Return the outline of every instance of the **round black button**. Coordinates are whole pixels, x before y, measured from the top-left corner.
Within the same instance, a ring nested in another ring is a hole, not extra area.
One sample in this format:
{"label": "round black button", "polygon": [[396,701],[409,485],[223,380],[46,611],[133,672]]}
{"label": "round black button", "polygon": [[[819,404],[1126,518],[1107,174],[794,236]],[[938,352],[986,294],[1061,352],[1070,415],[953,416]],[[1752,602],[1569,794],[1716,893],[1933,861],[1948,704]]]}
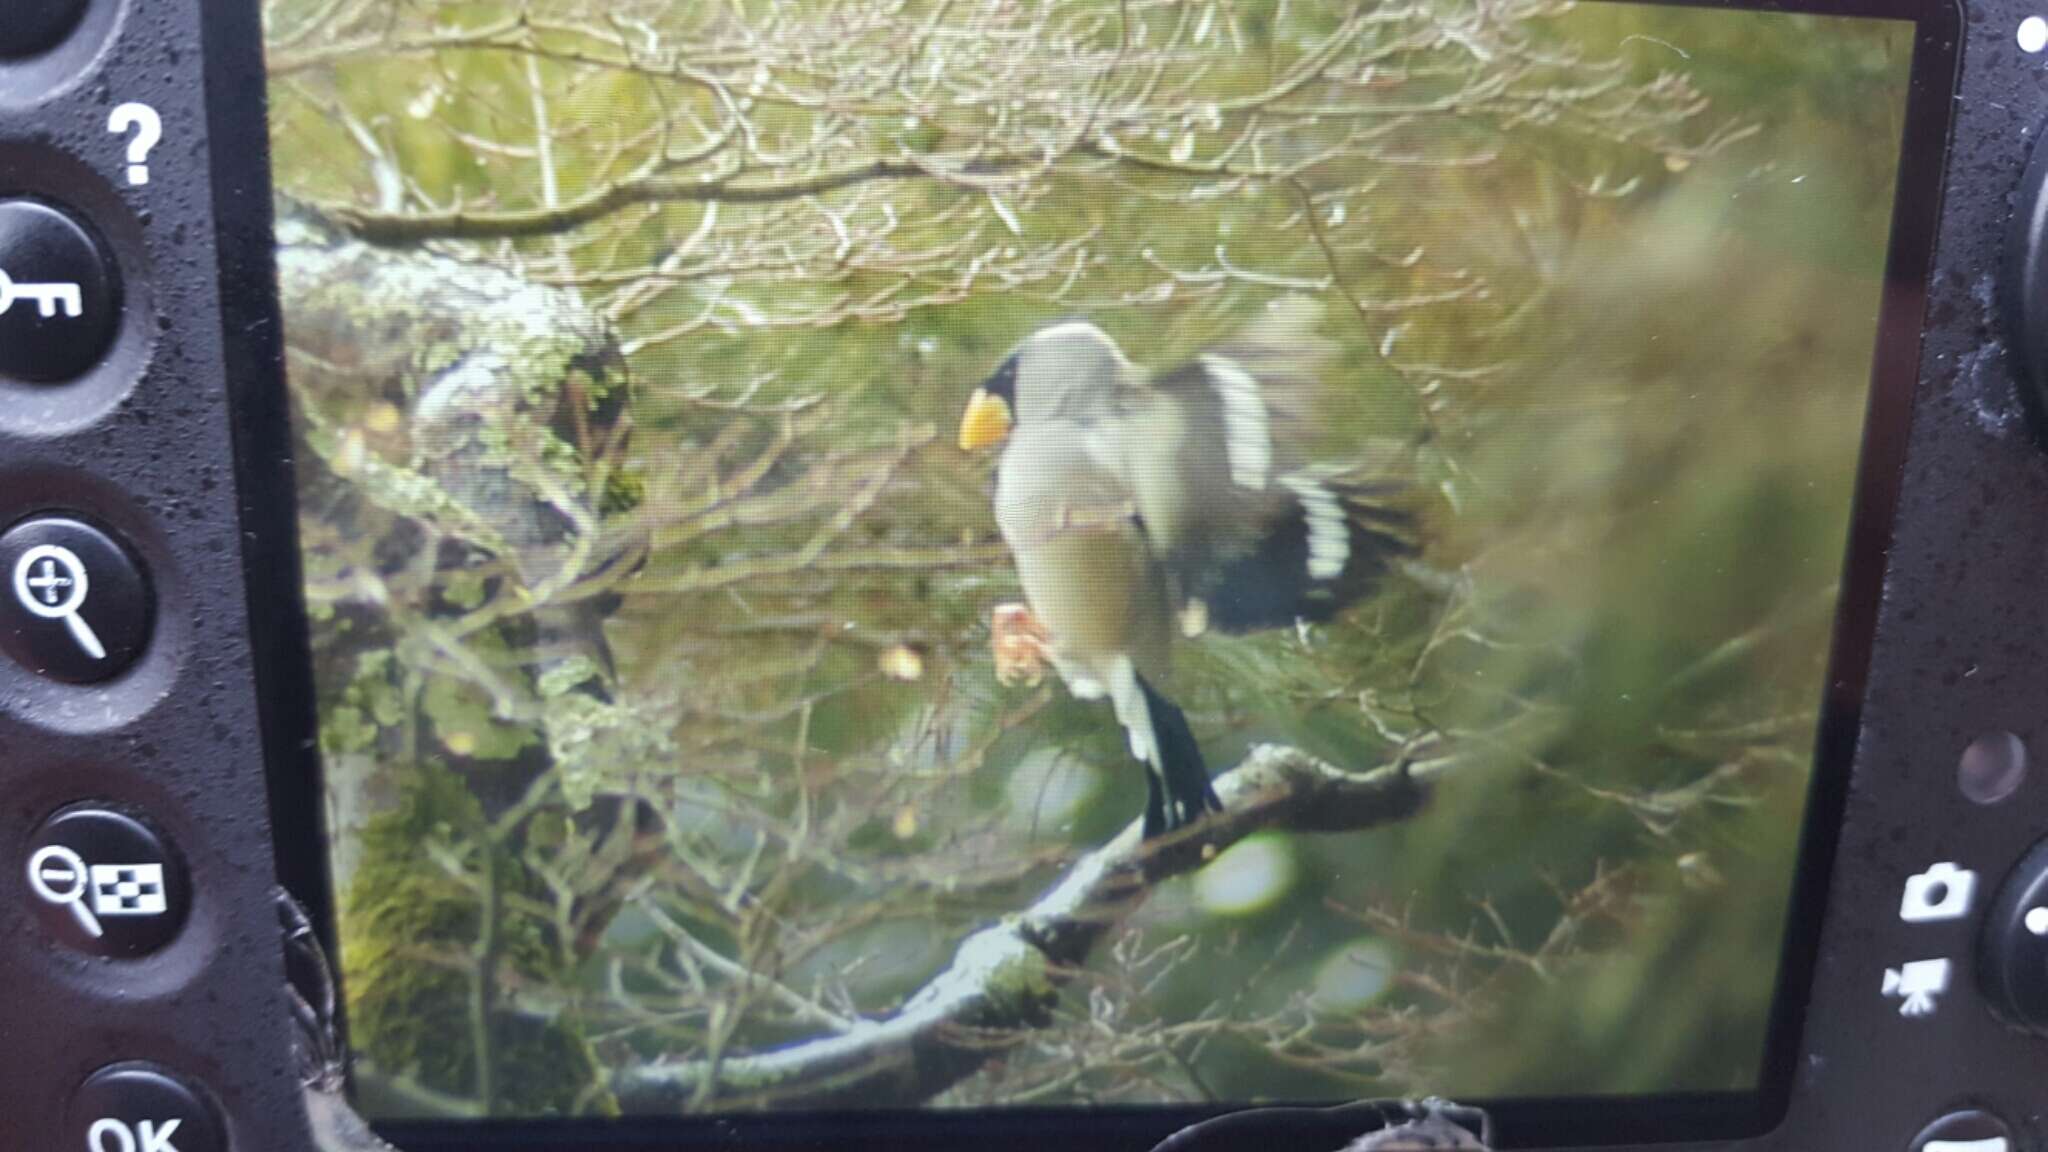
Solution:
{"label": "round black button", "polygon": [[36,55],[56,45],[76,27],[87,6],[86,0],[8,0],[6,22],[0,25],[0,59],[15,59]]}
{"label": "round black button", "polygon": [[2006,877],[1987,911],[1979,954],[1979,982],[1994,1012],[2008,1023],[2048,1036],[2048,840],[2035,845]]}
{"label": "round black button", "polygon": [[1971,1109],[1951,1113],[1938,1119],[1921,1131],[1909,1146],[1909,1152],[2017,1152],[2009,1126],[1995,1115],[1981,1110]]}
{"label": "round black button", "polygon": [[82,805],[67,808],[46,821],[29,841],[22,865],[30,904],[46,931],[71,948],[101,956],[131,958],[155,951],[177,936],[191,904],[189,883],[181,859],[154,831],[137,819],[104,808]]}
{"label": "round black button", "polygon": [[74,1094],[66,1111],[66,1148],[88,1152],[224,1152],[226,1145],[218,1119],[199,1092],[185,1081],[153,1065],[137,1062],[112,1065],[93,1074]]}
{"label": "round black button", "polygon": [[154,620],[153,594],[141,565],[111,536],[86,522],[59,515],[38,515],[14,524],[0,538],[0,648],[34,673],[71,683],[95,683],[113,677],[133,663],[146,646]]}
{"label": "round black button", "polygon": [[63,382],[79,375],[99,361],[115,333],[120,308],[119,273],[86,227],[59,210],[34,200],[0,200],[0,375],[38,383]]}

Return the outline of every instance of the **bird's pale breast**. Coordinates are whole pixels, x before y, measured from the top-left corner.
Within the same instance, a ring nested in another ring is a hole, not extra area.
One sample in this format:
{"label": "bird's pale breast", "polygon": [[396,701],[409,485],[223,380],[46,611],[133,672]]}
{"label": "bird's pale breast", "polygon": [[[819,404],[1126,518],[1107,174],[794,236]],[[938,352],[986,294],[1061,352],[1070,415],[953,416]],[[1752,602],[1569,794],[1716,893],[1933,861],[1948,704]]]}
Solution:
{"label": "bird's pale breast", "polygon": [[1002,461],[996,500],[997,522],[1012,552],[1030,609],[1054,638],[1052,659],[1070,685],[1078,675],[1100,680],[1102,662],[1127,652],[1141,673],[1164,675],[1173,628],[1164,577],[1137,522],[1133,497],[1118,477],[1108,474],[1090,460],[1078,435],[1058,435],[1051,430],[1014,438]]}

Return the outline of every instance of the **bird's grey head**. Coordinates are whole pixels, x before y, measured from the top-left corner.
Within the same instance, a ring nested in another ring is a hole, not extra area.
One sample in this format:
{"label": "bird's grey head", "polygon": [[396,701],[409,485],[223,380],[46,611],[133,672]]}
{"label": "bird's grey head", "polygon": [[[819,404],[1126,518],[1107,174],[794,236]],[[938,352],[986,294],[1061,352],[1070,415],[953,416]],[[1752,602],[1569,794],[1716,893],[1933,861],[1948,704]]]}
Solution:
{"label": "bird's grey head", "polygon": [[1087,405],[1114,400],[1115,386],[1129,370],[1129,364],[1109,335],[1086,321],[1067,321],[1044,328],[1028,336],[975,392],[962,423],[959,444],[966,450],[1001,441],[1012,423],[1031,425],[1059,416],[1078,417],[1086,414]]}

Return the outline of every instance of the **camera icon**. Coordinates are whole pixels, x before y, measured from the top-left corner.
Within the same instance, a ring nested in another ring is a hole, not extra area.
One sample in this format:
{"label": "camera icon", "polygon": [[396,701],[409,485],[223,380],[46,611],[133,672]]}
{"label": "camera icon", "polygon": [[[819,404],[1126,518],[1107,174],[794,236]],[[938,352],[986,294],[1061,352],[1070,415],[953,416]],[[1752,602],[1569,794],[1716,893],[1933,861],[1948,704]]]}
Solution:
{"label": "camera icon", "polygon": [[1972,907],[1977,878],[1975,873],[1948,862],[1933,864],[1926,872],[1910,876],[1906,882],[1899,917],[1910,924],[1956,920],[1968,915]]}

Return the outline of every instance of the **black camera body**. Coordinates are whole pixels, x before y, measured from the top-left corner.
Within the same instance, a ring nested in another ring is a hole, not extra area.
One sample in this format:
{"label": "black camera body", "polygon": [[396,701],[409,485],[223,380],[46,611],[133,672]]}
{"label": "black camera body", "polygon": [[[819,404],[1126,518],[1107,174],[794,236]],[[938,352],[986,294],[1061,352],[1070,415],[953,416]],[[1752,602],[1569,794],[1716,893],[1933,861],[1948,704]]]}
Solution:
{"label": "black camera body", "polygon": [[[0,345],[0,558],[18,575],[0,679],[0,1112],[9,1147],[120,1152],[311,1149],[303,1058],[296,1048],[276,890],[328,907],[314,698],[297,536],[258,4],[223,0],[34,1],[0,21],[0,272],[0,310],[107,317],[105,332],[55,348]],[[1780,1030],[1748,1102],[1678,1095],[1608,1112],[1589,1130],[1576,1098],[1485,1101],[1499,1148],[1712,1146],[1810,1152],[2021,1152],[2048,1149],[2048,910],[2048,780],[2025,774],[2025,747],[2047,741],[2048,434],[2035,414],[2048,391],[2029,299],[2042,274],[2043,179],[2024,179],[2048,113],[2048,85],[2024,3],[1885,0],[1885,15],[1918,21],[1883,319],[1813,793],[1790,910],[1796,928],[1779,972]],[[1218,1108],[873,1115],[850,1111],[622,1121],[613,1138],[642,1146],[1038,1146],[1051,1139],[1100,1148],[1143,1148]],[[1351,1138],[1341,1113],[1307,1137],[1251,1112],[1214,1134],[1216,1144]],[[392,1128],[404,1147],[477,1147],[458,1124]],[[520,1147],[590,1146],[589,1129],[521,1132]]]}

